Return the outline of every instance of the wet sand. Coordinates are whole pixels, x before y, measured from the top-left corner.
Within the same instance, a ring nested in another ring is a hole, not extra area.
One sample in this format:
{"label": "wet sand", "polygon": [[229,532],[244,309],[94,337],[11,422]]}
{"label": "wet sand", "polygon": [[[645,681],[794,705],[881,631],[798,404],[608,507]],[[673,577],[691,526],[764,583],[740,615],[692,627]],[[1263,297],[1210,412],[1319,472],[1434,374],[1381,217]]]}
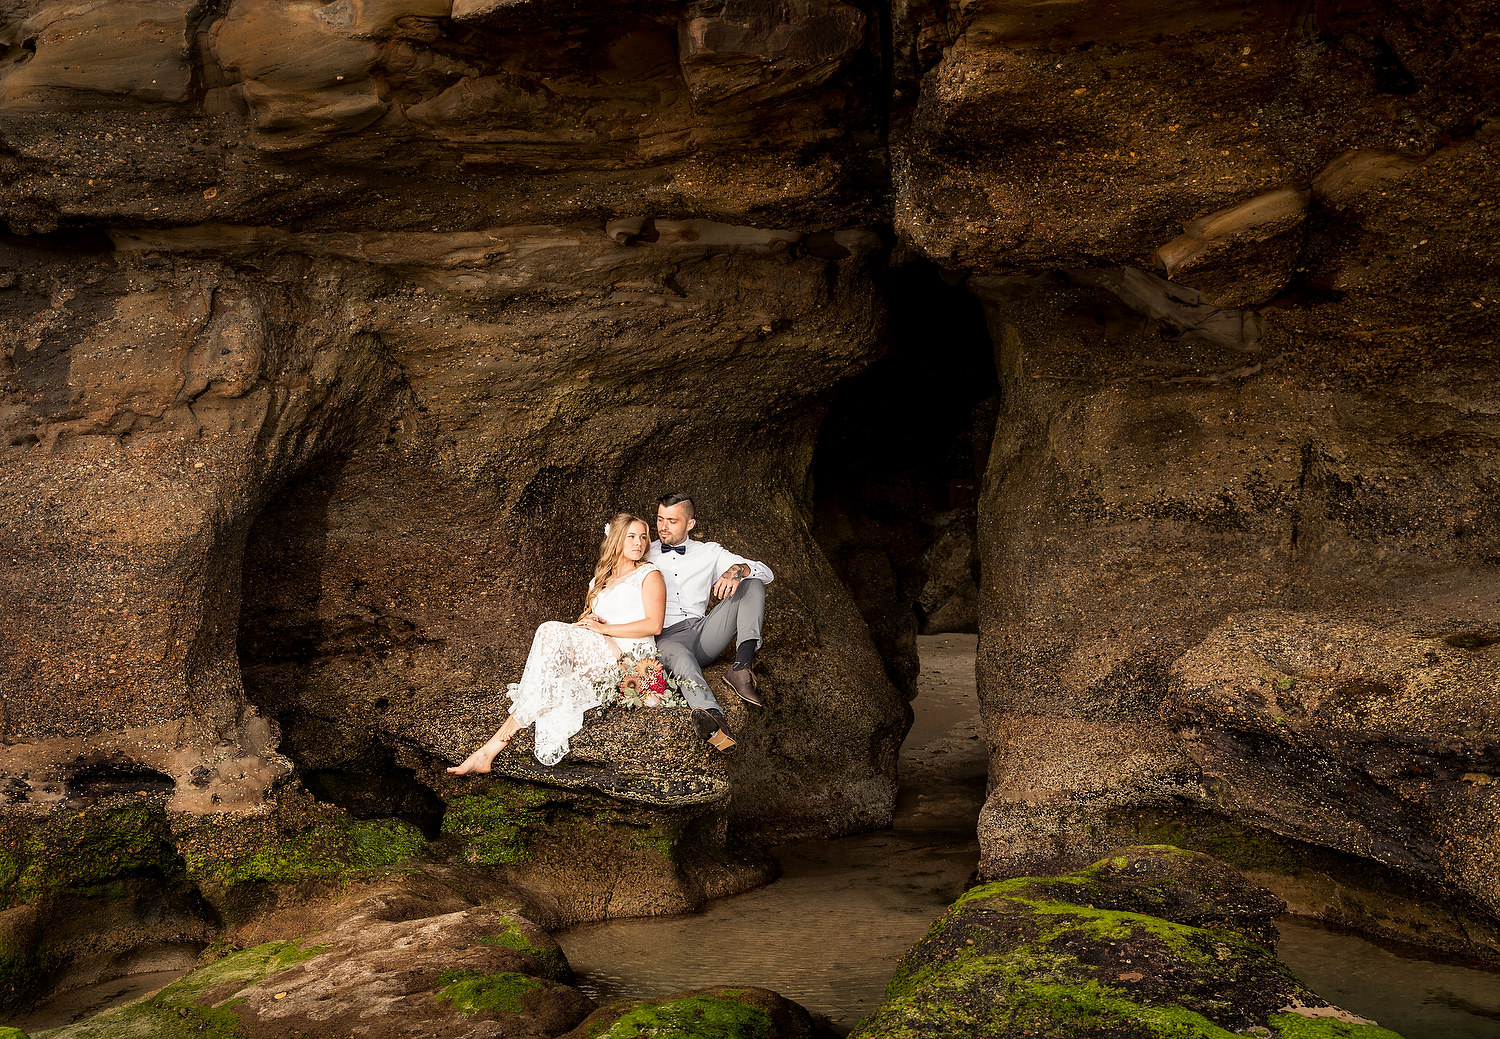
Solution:
{"label": "wet sand", "polygon": [[186,968],[138,973],[65,991],[39,1005],[24,1016],[2,1023],[33,1035],[43,1031],[79,1022],[120,1004],[154,994],[184,975]]}

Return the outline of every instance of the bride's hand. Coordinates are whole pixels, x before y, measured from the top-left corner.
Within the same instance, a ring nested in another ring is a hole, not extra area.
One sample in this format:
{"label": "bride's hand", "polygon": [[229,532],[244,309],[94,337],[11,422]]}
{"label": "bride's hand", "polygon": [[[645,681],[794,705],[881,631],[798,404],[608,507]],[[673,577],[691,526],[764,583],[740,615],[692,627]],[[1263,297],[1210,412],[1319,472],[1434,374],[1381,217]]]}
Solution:
{"label": "bride's hand", "polygon": [[595,631],[600,631],[604,622],[596,615],[590,615],[580,619],[576,625]]}

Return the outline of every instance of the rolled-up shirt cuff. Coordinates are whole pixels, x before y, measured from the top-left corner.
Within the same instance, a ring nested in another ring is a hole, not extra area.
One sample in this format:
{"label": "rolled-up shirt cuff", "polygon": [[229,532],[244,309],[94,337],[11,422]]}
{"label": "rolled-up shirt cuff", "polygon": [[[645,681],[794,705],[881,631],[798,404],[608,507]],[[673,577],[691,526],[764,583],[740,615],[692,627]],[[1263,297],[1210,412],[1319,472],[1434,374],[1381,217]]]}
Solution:
{"label": "rolled-up shirt cuff", "polygon": [[757,561],[746,560],[750,571],[746,579],[756,579],[768,584],[774,580],[774,575],[770,568]]}

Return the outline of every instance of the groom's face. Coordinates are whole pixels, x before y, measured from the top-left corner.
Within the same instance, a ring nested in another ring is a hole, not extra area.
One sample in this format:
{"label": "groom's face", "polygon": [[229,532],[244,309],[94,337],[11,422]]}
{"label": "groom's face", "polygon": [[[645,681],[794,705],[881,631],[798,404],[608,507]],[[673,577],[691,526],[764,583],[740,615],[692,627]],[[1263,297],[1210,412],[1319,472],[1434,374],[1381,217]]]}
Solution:
{"label": "groom's face", "polygon": [[689,507],[685,502],[670,506],[659,506],[656,518],[657,536],[663,545],[681,545],[697,522],[689,513]]}

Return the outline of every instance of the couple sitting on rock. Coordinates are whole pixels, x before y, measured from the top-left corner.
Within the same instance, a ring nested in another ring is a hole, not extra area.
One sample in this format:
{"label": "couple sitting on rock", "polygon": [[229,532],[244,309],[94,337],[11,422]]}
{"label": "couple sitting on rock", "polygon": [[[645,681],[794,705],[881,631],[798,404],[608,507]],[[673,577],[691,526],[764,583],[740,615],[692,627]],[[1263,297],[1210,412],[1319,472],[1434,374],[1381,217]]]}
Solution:
{"label": "couple sitting on rock", "polygon": [[[539,626],[520,682],[507,687],[513,708],[498,732],[449,773],[489,772],[493,760],[520,728],[535,724],[535,756],[544,765],[556,764],[568,751],[570,737],[582,728],[584,713],[600,703],[595,681],[627,652],[639,658],[657,655],[678,680],[699,736],[724,751],[736,742],[701,670],[735,644],[737,656],[725,682],[747,703],[760,705],[751,668],[760,643],[766,584],[774,579],[768,566],[732,554],[714,542],[692,542],[687,535],[696,525],[692,498],[673,492],[660,498],[656,517],[658,541],[651,541],[647,521],[627,512],[616,515],[608,525],[581,618],[572,624],[548,621]],[[706,611],[711,597],[721,600],[712,611]]]}

